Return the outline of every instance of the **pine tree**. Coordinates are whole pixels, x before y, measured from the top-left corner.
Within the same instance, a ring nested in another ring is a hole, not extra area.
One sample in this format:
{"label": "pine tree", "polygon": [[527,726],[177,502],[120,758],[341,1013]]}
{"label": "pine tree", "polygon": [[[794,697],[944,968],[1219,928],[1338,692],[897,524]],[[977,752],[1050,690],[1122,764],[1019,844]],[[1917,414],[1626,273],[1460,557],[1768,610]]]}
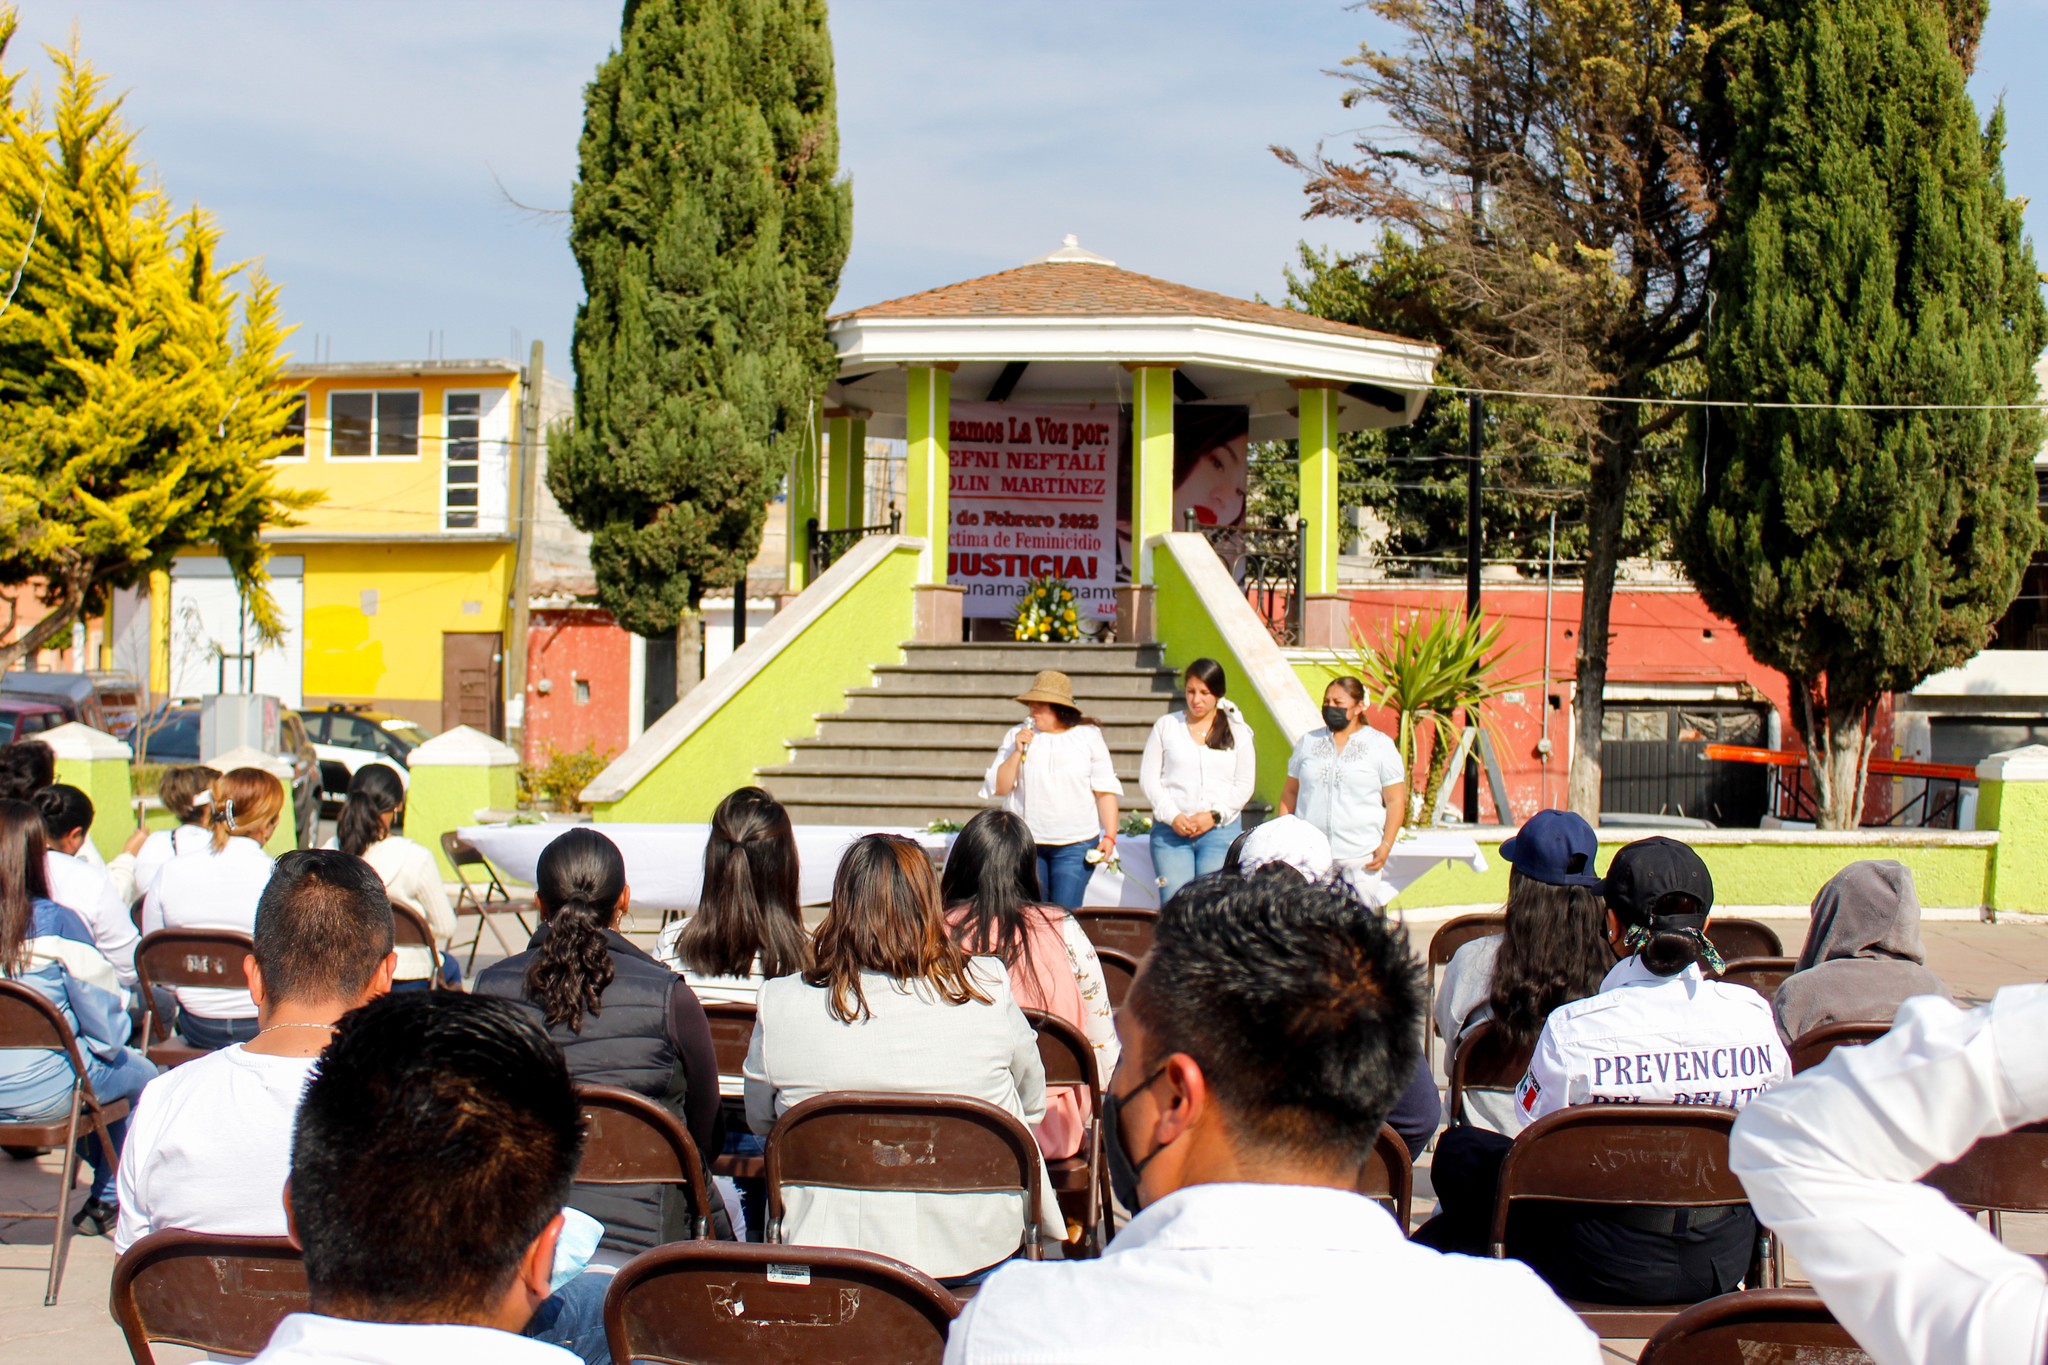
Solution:
{"label": "pine tree", "polygon": [[[1960,56],[1967,51],[1939,7],[1920,0],[1755,0],[1728,43],[1727,116],[1732,141],[1713,276],[1718,302],[1707,358],[1709,393],[1717,399],[1821,404],[2028,404],[2037,397],[2033,367],[2048,326],[2019,204],[2004,193],[2002,112],[1980,131]],[[1693,421],[1694,459],[1705,481],[1681,540],[1687,567],[1709,605],[1738,624],[1755,658],[1787,674],[1816,785],[1820,826],[1851,829],[1860,820],[1876,703],[1983,648],[2040,535],[2032,461],[2043,434],[2036,411],[1904,411],[1733,407],[1709,410]],[[1968,23],[1971,5],[1950,5]]]}
{"label": "pine tree", "polygon": [[836,367],[823,324],[849,244],[852,195],[839,174],[832,54],[823,0],[628,0],[619,49],[601,65],[588,91],[571,238],[588,294],[575,322],[576,420],[553,446],[548,485],[575,523],[590,534],[600,602],[629,630],[650,636],[673,629],[708,587],[741,583],[786,463],[786,442],[816,439],[815,403]]}
{"label": "pine tree", "polygon": [[[14,615],[0,623],[0,668],[8,667],[105,605],[109,589],[137,585],[186,546],[210,544],[228,561],[262,639],[275,640],[283,627],[269,590],[262,534],[311,499],[275,488],[269,462],[290,444],[284,430],[296,398],[281,386],[283,337],[276,288],[255,269],[216,265],[217,229],[197,208],[174,216],[165,193],[150,182],[101,79],[76,53],[51,50],[59,81],[48,127],[13,101],[15,75],[0,77],[0,284],[12,288],[0,310],[0,585],[33,584],[48,612],[17,637]],[[14,12],[0,8],[0,58],[15,31]]]}

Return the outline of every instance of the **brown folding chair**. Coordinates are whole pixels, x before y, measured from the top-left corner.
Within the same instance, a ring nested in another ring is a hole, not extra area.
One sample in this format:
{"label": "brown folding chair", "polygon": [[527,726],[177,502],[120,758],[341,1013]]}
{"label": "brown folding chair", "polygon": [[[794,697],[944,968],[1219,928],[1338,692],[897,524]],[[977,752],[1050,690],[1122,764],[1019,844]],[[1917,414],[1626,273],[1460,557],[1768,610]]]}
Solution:
{"label": "brown folding chair", "polygon": [[1130,989],[1138,968],[1138,959],[1115,949],[1097,947],[1097,954],[1104,978],[1106,991],[1112,1010],[1120,1008]]}
{"label": "brown folding chair", "polygon": [[[703,1007],[709,1023],[717,1066],[721,1075],[742,1075],[758,1014],[752,1003],[704,1002]],[[714,1158],[712,1169],[717,1175],[740,1178],[760,1178],[765,1172],[764,1158],[720,1154]],[[750,1132],[742,1098],[722,1097],[727,1131]]]}
{"label": "brown folding chair", "polygon": [[1741,958],[1775,958],[1784,956],[1784,949],[1778,934],[1765,923],[1753,919],[1714,917],[1707,925],[1706,936],[1726,962]]}
{"label": "brown folding chair", "polygon": [[1068,1243],[1067,1255],[1085,1257],[1098,1256],[1105,1240],[1103,1232],[1106,1204],[1106,1180],[1104,1176],[1104,1135],[1100,1121],[1103,1085],[1093,1045],[1066,1020],[1029,1008],[1024,1013],[1035,1029],[1047,1087],[1072,1086],[1087,1091],[1089,1115],[1080,1152],[1071,1157],[1046,1159],[1047,1171],[1063,1212],[1070,1223],[1080,1225],[1080,1239]]}
{"label": "brown folding chair", "polygon": [[618,1087],[580,1083],[575,1087],[586,1127],[584,1150],[574,1183],[592,1185],[658,1185],[674,1187],[688,1209],[688,1237],[699,1239],[712,1237],[712,1196],[707,1172],[692,1137],[674,1113],[649,1097]]}
{"label": "brown folding chair", "polygon": [[441,952],[430,927],[421,911],[407,902],[392,897],[390,904],[393,912],[394,946],[424,947],[431,958],[429,989],[441,989],[445,985]]}
{"label": "brown folding chair", "polygon": [[1158,918],[1157,910],[1141,907],[1085,907],[1071,912],[1090,940],[1098,949],[1109,948],[1125,954],[1135,962],[1142,960],[1152,945]]}
{"label": "brown folding chair", "polygon": [[[1470,942],[1504,932],[1505,912],[1485,912],[1457,916],[1441,924],[1430,938],[1426,954],[1426,1002],[1435,1002],[1438,968],[1448,964],[1459,948]],[[1432,1010],[1431,1033],[1437,1033]]]}
{"label": "brown folding chair", "polygon": [[689,1242],[662,1246],[639,1255],[616,1272],[606,1295],[603,1320],[613,1360],[681,1365],[939,1365],[959,1302],[934,1280],[900,1261],[862,1250],[722,1242]]}
{"label": "brown folding chair", "polygon": [[160,1067],[171,1068],[205,1054],[207,1050],[194,1047],[173,1032],[172,1022],[156,1014],[156,989],[197,988],[247,990],[247,979],[242,962],[254,951],[250,934],[237,930],[206,928],[161,929],[144,937],[136,949],[135,960],[144,1019],[137,1038],[145,1055]]}
{"label": "brown folding chair", "polygon": [[1449,1090],[1444,1109],[1450,1125],[1467,1122],[1462,1107],[1465,1096],[1473,1090],[1512,1092],[1527,1072],[1536,1042],[1535,1038],[1520,1047],[1512,1045],[1496,1024],[1490,1018],[1472,1026],[1454,1043],[1449,1073]]}
{"label": "brown folding chair", "polygon": [[286,1238],[220,1236],[166,1228],[141,1238],[119,1257],[113,1272],[110,1299],[111,1312],[125,1337],[135,1365],[154,1365],[153,1343],[192,1347],[213,1356],[253,1356],[262,1350],[278,1323],[290,1313],[309,1311],[309,1292],[300,1251]]}
{"label": "brown folding chair", "polygon": [[1789,1049],[1792,1070],[1795,1074],[1819,1065],[1838,1047],[1867,1045],[1889,1033],[1891,1025],[1887,1022],[1843,1021],[1810,1030],[1793,1041]]}
{"label": "brown folding chair", "polygon": [[769,1136],[766,1151],[769,1243],[783,1241],[784,1186],[794,1185],[879,1192],[966,1193],[1022,1193],[1026,1199],[1019,1246],[1026,1259],[1041,1260],[1041,1156],[1035,1140],[1021,1120],[989,1102],[967,1096],[849,1091],[817,1095],[782,1113]]}
{"label": "brown folding chair", "polygon": [[1930,1170],[1922,1180],[1968,1211],[1985,1213],[1993,1235],[2002,1237],[2003,1213],[2048,1213],[2048,1123],[2033,1123],[1977,1141],[1958,1161]]}
{"label": "brown folding chair", "polygon": [[[535,903],[531,898],[515,898],[510,895],[495,869],[478,849],[453,831],[445,831],[440,835],[443,852],[454,870],[460,887],[454,909],[457,916],[472,915],[478,918],[478,925],[468,944],[467,970],[472,972],[484,927],[488,925],[495,939],[508,954],[519,950],[510,945],[490,919],[492,914],[511,913],[530,938],[533,931],[527,920],[528,913],[537,913]],[[480,868],[487,881],[483,883],[472,882],[464,872],[464,868]]]}
{"label": "brown folding chair", "polygon": [[1639,1354],[1638,1365],[1755,1365],[1759,1362],[1824,1362],[1828,1365],[1866,1365],[1871,1359],[1810,1288],[1749,1289],[1708,1299],[1685,1310],[1661,1326]]}
{"label": "brown folding chair", "polygon": [[[1488,1249],[1495,1258],[1505,1257],[1510,1213],[1515,1200],[1535,1200],[1642,1208],[1693,1208],[1747,1205],[1746,1192],[1728,1165],[1728,1136],[1736,1116],[1733,1109],[1693,1105],[1584,1105],[1560,1110],[1534,1122],[1517,1137],[1501,1168]],[[1644,1339],[1690,1305],[1621,1305],[1569,1300],[1565,1300],[1601,1338]],[[1772,1287],[1777,1254],[1767,1231],[1760,1229],[1747,1280],[1755,1287]]]}
{"label": "brown folding chair", "polygon": [[1386,1206],[1405,1237],[1409,1234],[1412,1211],[1413,1181],[1413,1163],[1405,1142],[1391,1126],[1383,1124],[1376,1138],[1373,1150],[1361,1168],[1356,1191]]}
{"label": "brown folding chair", "polygon": [[61,1148],[62,1157],[55,1211],[0,1210],[0,1222],[17,1219],[52,1220],[54,1229],[44,1305],[54,1305],[57,1299],[65,1248],[71,1228],[70,1198],[79,1165],[77,1142],[83,1132],[94,1133],[108,1155],[118,1151],[109,1134],[108,1125],[128,1114],[128,1101],[101,1102],[95,1095],[75,1036],[58,1008],[28,986],[0,978],[0,1050],[30,1049],[63,1053],[75,1077],[68,1117],[43,1121],[0,1121],[0,1147]]}
{"label": "brown folding chair", "polygon": [[1716,979],[1731,984],[1747,986],[1764,996],[1766,1000],[1773,999],[1778,988],[1797,968],[1797,959],[1784,957],[1743,957],[1728,960]]}

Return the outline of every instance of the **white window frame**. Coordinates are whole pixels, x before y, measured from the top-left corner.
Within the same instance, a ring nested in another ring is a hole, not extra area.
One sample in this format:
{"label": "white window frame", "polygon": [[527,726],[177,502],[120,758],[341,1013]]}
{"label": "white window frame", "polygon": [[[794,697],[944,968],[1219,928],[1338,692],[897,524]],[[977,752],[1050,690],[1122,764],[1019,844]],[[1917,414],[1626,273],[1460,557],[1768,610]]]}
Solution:
{"label": "white window frame", "polygon": [[[476,389],[449,389],[443,391],[441,412],[442,452],[440,483],[441,529],[453,533],[472,533],[483,529],[482,487],[485,439],[483,432],[483,419],[490,395],[487,391]],[[455,438],[450,434],[449,425],[454,420],[473,420],[479,430],[473,439],[475,458],[466,462],[476,471],[476,479],[471,486],[476,490],[477,502],[468,508],[453,508],[449,502],[450,481],[447,474],[453,462],[450,457]],[[477,401],[478,413],[458,416],[450,412],[451,400],[473,396]],[[450,515],[458,512],[470,513],[473,525],[461,527],[450,525]]]}
{"label": "white window frame", "polygon": [[301,392],[294,397],[301,410],[301,425],[299,447],[297,454],[281,453],[273,457],[273,463],[286,463],[301,464],[307,462],[310,457],[309,443],[311,439],[310,393]]}
{"label": "white window frame", "polygon": [[[328,460],[347,463],[385,463],[418,462],[426,440],[425,427],[424,392],[417,388],[384,387],[380,388],[336,389],[327,392],[326,450]],[[369,396],[372,400],[372,416],[370,438],[371,453],[364,455],[340,455],[334,451],[334,399],[343,396]],[[417,407],[413,453],[400,455],[388,455],[376,453],[380,435],[378,414],[381,397],[387,395],[412,394]]]}

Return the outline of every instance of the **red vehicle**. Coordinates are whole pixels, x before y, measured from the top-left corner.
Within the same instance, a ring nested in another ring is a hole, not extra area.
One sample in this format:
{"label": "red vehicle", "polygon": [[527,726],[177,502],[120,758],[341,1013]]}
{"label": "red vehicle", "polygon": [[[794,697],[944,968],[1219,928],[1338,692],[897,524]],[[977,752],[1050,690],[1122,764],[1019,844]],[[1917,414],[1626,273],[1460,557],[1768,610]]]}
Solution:
{"label": "red vehicle", "polygon": [[37,734],[67,723],[63,709],[52,704],[9,696],[0,696],[0,745],[22,739],[33,738]]}

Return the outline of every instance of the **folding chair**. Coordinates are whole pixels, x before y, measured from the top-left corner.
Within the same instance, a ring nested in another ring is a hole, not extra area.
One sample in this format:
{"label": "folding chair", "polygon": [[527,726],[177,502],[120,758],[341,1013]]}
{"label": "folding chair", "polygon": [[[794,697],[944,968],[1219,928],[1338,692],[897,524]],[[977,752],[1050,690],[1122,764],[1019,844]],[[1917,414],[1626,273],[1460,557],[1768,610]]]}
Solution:
{"label": "folding chair", "polygon": [[[538,913],[532,898],[512,898],[494,868],[477,848],[450,830],[440,835],[443,852],[454,870],[460,887],[454,909],[457,916],[474,915],[480,921],[470,941],[466,970],[472,974],[483,928],[488,925],[499,944],[509,954],[517,951],[490,921],[491,914],[511,913],[530,938],[533,931],[527,920],[527,913]],[[471,881],[464,868],[481,868],[487,880],[479,895],[479,884]]]}
{"label": "folding chair", "polygon": [[429,989],[441,989],[445,985],[442,956],[433,934],[422,912],[407,902],[392,898],[390,902],[394,923],[394,946],[424,947],[430,957]]}
{"label": "folding chair", "polygon": [[1775,958],[1784,956],[1783,945],[1777,933],[1764,923],[1753,919],[1714,917],[1708,923],[1706,936],[1725,961],[1732,961],[1739,958]]}
{"label": "folding chair", "polygon": [[70,1199],[79,1165],[77,1142],[83,1132],[93,1132],[109,1155],[116,1151],[107,1126],[128,1114],[128,1101],[101,1102],[95,1095],[74,1033],[56,1006],[20,982],[0,979],[0,1050],[29,1049],[62,1053],[72,1068],[74,1083],[68,1116],[57,1120],[0,1122],[0,1146],[62,1149],[62,1157],[55,1211],[0,1210],[0,1222],[17,1219],[52,1220],[54,1229],[44,1306],[56,1304],[66,1244],[70,1231]]}
{"label": "folding chair", "polygon": [[[1563,1109],[1534,1122],[1517,1137],[1501,1168],[1489,1242],[1490,1255],[1504,1259],[1511,1208],[1518,1199],[1641,1208],[1699,1208],[1747,1205],[1746,1192],[1728,1165],[1728,1136],[1736,1116],[1733,1109],[1692,1105],[1585,1105]],[[1690,1305],[1622,1305],[1565,1300],[1601,1338],[1646,1338]],[[1768,1230],[1760,1228],[1747,1276],[1752,1287],[1773,1287],[1777,1254]]]}
{"label": "folding chair", "polygon": [[191,1046],[173,1031],[172,1022],[156,1013],[157,989],[196,988],[247,990],[247,979],[242,962],[254,951],[250,935],[238,930],[206,928],[161,929],[144,937],[137,948],[135,958],[143,1015],[138,1037],[143,1054],[162,1068],[174,1067],[205,1054],[207,1050]]}
{"label": "folding chair", "polygon": [[1789,1049],[1792,1069],[1795,1074],[1819,1065],[1837,1048],[1864,1045],[1877,1040],[1889,1032],[1891,1025],[1887,1022],[1843,1021],[1813,1029],[1794,1040]]}
{"label": "folding chair", "polygon": [[[752,1003],[704,1002],[703,1006],[710,1028],[718,1070],[722,1076],[738,1076],[742,1074],[756,1022],[756,1008]],[[713,1159],[712,1170],[718,1175],[739,1178],[760,1178],[766,1172],[763,1158],[719,1154]],[[722,1096],[727,1131],[749,1132],[742,1098],[734,1096]]]}
{"label": "folding chair", "polygon": [[1463,1109],[1464,1099],[1472,1090],[1511,1093],[1526,1073],[1535,1047],[1534,1039],[1519,1047],[1511,1045],[1494,1021],[1488,1019],[1476,1024],[1454,1041],[1445,1111],[1449,1124],[1455,1125],[1467,1122]]}
{"label": "folding chair", "polygon": [[1099,1255],[1105,1240],[1103,1229],[1106,1216],[1106,1180],[1104,1174],[1104,1135],[1100,1121],[1102,1110],[1102,1082],[1093,1045],[1067,1021],[1040,1011],[1026,1009],[1024,1013],[1035,1029],[1047,1086],[1074,1086],[1087,1091],[1088,1117],[1079,1154],[1067,1158],[1046,1158],[1047,1171],[1065,1217],[1082,1228],[1079,1242],[1069,1242],[1068,1254],[1086,1258]]}
{"label": "folding chair", "polygon": [[1370,1155],[1360,1169],[1356,1191],[1387,1207],[1405,1238],[1409,1234],[1412,1211],[1413,1179],[1413,1163],[1405,1142],[1391,1126],[1383,1124]]}
{"label": "folding chair", "polygon": [[[1457,951],[1467,943],[1504,932],[1505,912],[1486,912],[1457,916],[1441,924],[1430,938],[1426,954],[1426,1002],[1433,1005],[1436,995],[1438,969],[1448,964]],[[1437,1034],[1432,1010],[1431,1033]]]}
{"label": "folding chair", "polygon": [[1130,955],[1112,948],[1097,947],[1097,955],[1104,975],[1105,985],[1112,1010],[1120,1009],[1138,970],[1138,960]]}
{"label": "folding chair", "polygon": [[688,1236],[699,1240],[712,1237],[711,1190],[707,1172],[694,1141],[677,1116],[661,1104],[641,1094],[611,1085],[577,1084],[576,1089],[586,1128],[585,1145],[574,1183],[589,1185],[659,1185],[673,1187],[687,1207]]}
{"label": "folding chair", "polygon": [[825,1365],[940,1365],[950,1322],[959,1312],[959,1302],[934,1280],[904,1263],[868,1251],[723,1242],[693,1242],[666,1245],[641,1254],[617,1271],[606,1294],[603,1322],[614,1361],[657,1362],[661,1365],[766,1365],[792,1362]]}
{"label": "folding chair", "polygon": [[1727,983],[1747,986],[1761,994],[1768,1000],[1774,997],[1779,986],[1797,969],[1797,959],[1783,957],[1741,957],[1728,960],[1716,979]]}
{"label": "folding chair", "polygon": [[1025,1206],[1019,1246],[1026,1260],[1042,1260],[1040,1153],[1035,1140],[1021,1120],[989,1102],[967,1096],[849,1091],[817,1095],[792,1107],[777,1120],[767,1142],[768,1242],[783,1242],[784,1187],[792,1185],[875,1192],[972,1193],[1023,1193]]}
{"label": "folding chair", "polygon": [[143,1237],[122,1254],[114,1267],[110,1297],[111,1312],[124,1335],[135,1365],[154,1365],[153,1342],[194,1348],[213,1356],[253,1356],[262,1350],[279,1321],[291,1313],[309,1311],[309,1293],[300,1251],[285,1238],[221,1236],[166,1228]]}
{"label": "folding chair", "polygon": [[1123,953],[1135,962],[1141,961],[1152,946],[1158,917],[1157,910],[1141,907],[1085,907],[1072,913],[1090,940],[1098,949],[1109,948]]}
{"label": "folding chair", "polygon": [[1650,1338],[1638,1358],[1639,1365],[1756,1365],[1760,1362],[1824,1362],[1828,1365],[1866,1365],[1871,1360],[1811,1288],[1748,1289],[1707,1299],[1670,1319]]}
{"label": "folding chair", "polygon": [[2002,1213],[2048,1213],[2048,1123],[2033,1123],[1980,1140],[1955,1162],[1929,1171],[1922,1180],[1968,1211],[1985,1213],[1992,1234],[2002,1238]]}

